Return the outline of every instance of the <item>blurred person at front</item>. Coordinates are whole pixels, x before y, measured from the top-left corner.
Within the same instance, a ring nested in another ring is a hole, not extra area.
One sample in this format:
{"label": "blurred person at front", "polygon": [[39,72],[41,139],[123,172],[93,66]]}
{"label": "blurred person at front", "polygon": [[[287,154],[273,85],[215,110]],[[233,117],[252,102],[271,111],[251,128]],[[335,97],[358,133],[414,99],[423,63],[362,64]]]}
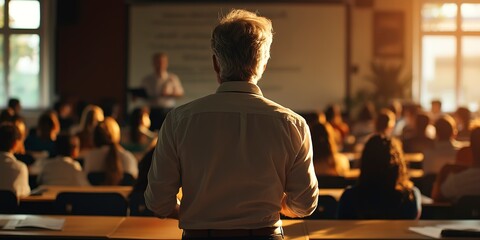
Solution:
{"label": "blurred person at front", "polygon": [[152,120],[151,130],[158,130],[163,122],[166,115],[175,105],[176,99],[184,95],[184,91],[179,77],[175,74],[168,71],[169,60],[167,53],[159,52],[153,55],[152,60],[154,71],[153,73],[143,78],[142,83],[149,99],[151,111],[149,116]]}

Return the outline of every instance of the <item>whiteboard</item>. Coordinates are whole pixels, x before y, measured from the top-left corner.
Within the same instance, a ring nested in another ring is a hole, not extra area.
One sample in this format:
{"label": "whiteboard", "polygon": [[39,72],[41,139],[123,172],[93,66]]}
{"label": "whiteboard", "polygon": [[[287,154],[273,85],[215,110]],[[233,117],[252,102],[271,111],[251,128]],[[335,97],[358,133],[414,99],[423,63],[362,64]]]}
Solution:
{"label": "whiteboard", "polygon": [[259,83],[265,97],[277,102],[296,111],[309,111],[323,109],[327,104],[343,102],[345,94],[345,6],[340,4],[298,3],[228,3],[224,4],[218,3],[187,4],[175,3],[156,3],[130,5],[129,33],[128,88],[141,88],[141,80],[144,76],[153,72],[151,59],[154,52],[166,52],[169,56],[169,71],[179,75],[185,90],[185,96],[180,99],[177,105],[214,93],[218,85],[212,65],[212,53],[210,47],[211,32],[218,22],[219,17],[224,15],[234,8],[241,8],[256,12],[271,19],[273,24],[274,36],[271,51],[271,57],[267,69]]}

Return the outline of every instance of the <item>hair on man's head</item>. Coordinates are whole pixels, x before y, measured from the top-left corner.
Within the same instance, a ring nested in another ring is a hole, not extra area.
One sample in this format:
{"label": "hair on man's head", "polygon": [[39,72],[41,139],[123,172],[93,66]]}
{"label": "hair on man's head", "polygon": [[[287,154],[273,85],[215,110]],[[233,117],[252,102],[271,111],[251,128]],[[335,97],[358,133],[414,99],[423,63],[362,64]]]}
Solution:
{"label": "hair on man's head", "polygon": [[263,74],[264,68],[270,56],[270,48],[273,38],[273,30],[271,21],[254,13],[245,10],[237,9],[232,11],[223,17],[213,31],[211,41],[211,46],[213,53],[217,60],[219,67],[219,76],[222,81],[240,81],[259,80]]}

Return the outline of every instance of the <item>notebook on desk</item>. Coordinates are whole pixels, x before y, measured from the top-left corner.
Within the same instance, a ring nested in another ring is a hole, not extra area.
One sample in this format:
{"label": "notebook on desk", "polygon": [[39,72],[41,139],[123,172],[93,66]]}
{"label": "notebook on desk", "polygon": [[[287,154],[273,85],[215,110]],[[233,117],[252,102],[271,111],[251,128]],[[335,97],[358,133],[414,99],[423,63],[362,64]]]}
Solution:
{"label": "notebook on desk", "polygon": [[7,230],[11,230],[32,229],[30,228],[41,229],[54,230],[58,231],[62,230],[66,219],[60,218],[41,217],[31,216],[20,218],[4,219],[0,219],[0,223],[2,227],[2,229]]}

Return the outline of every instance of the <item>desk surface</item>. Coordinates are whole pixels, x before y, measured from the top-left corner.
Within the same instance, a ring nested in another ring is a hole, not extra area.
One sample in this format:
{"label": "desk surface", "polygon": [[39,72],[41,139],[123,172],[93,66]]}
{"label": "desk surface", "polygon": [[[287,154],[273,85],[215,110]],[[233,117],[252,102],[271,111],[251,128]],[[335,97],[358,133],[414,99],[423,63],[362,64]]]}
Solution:
{"label": "desk surface", "polygon": [[[150,217],[110,217],[88,216],[50,216],[65,219],[65,225],[63,231],[37,230],[22,230],[10,231],[0,230],[0,238],[19,237],[30,238],[34,237],[93,238],[126,239],[181,239],[181,231],[178,227],[178,221],[170,219],[163,220]],[[410,227],[433,226],[443,224],[454,224],[480,226],[480,220],[474,220],[436,221],[400,220],[391,221],[381,220],[361,220],[357,221],[337,220],[326,221],[324,220],[283,220],[285,239],[289,240],[324,239],[429,239],[429,238],[407,230]],[[21,215],[0,215],[3,218],[9,217],[13,218]]]}
{"label": "desk surface", "polygon": [[38,188],[45,191],[42,194],[37,196],[31,196],[21,197],[19,201],[26,202],[31,202],[54,201],[60,192],[114,192],[119,193],[126,198],[132,190],[132,186],[53,186],[45,185]]}
{"label": "desk surface", "polygon": [[447,224],[453,224],[478,226],[480,225],[480,221],[476,220],[454,220],[450,221],[444,220],[440,221],[410,220],[363,220],[359,221],[347,220],[334,220],[330,221],[320,220],[310,220],[304,221],[310,239],[375,239],[431,239],[430,237],[424,236],[408,230],[409,227],[419,227],[440,225]]}

